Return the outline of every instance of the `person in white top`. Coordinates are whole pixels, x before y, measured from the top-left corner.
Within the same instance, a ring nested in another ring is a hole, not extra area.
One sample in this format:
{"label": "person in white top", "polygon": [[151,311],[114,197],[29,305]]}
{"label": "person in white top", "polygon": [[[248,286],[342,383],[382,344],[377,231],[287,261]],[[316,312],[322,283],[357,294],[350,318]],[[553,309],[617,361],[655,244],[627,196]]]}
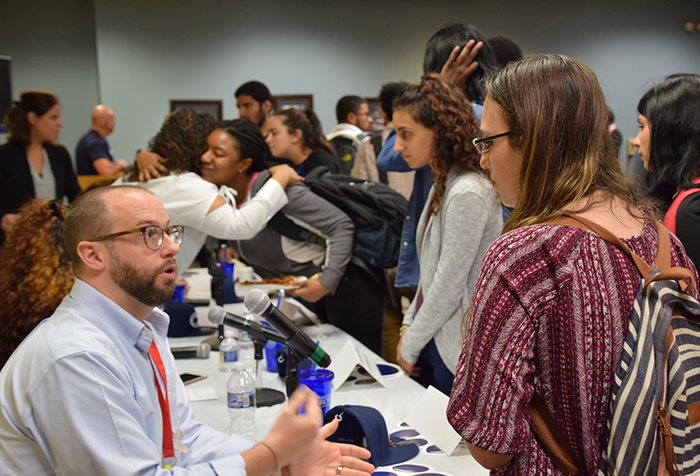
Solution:
{"label": "person in white top", "polygon": [[158,133],[150,142],[151,157],[156,154],[167,159],[167,175],[139,183],[136,169],[118,180],[113,185],[135,184],[153,192],[162,202],[173,223],[184,226],[186,239],[177,258],[181,274],[189,267],[204,244],[207,236],[225,240],[250,239],[263,229],[271,217],[289,202],[284,190],[289,184],[303,179],[288,165],[281,165],[270,168],[271,178],[254,198],[238,209],[234,198],[235,192],[225,186],[219,187],[205,180],[196,173],[201,155],[207,151],[207,136],[216,127],[212,116],[189,109],[179,109],[169,115]]}

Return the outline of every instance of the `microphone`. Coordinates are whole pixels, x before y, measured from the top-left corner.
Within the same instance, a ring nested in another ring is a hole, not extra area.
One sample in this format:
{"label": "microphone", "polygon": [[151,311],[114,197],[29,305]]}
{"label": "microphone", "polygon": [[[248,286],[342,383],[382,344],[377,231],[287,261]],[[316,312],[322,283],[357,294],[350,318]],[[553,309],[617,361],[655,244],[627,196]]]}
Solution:
{"label": "microphone", "polygon": [[205,359],[209,358],[211,348],[210,344],[206,343],[202,343],[195,346],[182,347],[178,348],[171,348],[171,351],[175,359],[192,359],[194,358]]}
{"label": "microphone", "polygon": [[252,340],[260,340],[263,344],[269,340],[286,345],[286,341],[283,335],[271,328],[262,325],[252,320],[229,313],[223,307],[219,306],[210,308],[208,315],[210,321],[216,325],[221,325],[225,324],[230,326],[248,332]]}
{"label": "microphone", "polygon": [[245,297],[244,302],[247,309],[252,313],[262,316],[284,336],[287,345],[292,349],[303,359],[309,358],[319,366],[325,368],[330,365],[331,360],[324,350],[313,341],[297,326],[280,311],[271,304],[268,295],[259,289],[252,289]]}

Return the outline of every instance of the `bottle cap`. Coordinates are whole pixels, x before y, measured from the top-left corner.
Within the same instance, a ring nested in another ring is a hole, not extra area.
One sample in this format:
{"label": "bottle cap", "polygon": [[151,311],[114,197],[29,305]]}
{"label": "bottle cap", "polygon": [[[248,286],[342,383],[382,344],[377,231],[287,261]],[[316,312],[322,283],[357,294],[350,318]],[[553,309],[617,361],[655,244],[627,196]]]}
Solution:
{"label": "bottle cap", "polygon": [[233,368],[236,370],[243,370],[245,371],[247,367],[246,362],[240,361],[236,361],[235,363],[234,361]]}

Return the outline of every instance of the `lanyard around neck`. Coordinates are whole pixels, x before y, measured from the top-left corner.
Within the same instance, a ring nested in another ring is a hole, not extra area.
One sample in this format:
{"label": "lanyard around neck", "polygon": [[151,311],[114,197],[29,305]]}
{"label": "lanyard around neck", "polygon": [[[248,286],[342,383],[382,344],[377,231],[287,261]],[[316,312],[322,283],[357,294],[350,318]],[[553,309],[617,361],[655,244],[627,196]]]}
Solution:
{"label": "lanyard around neck", "polygon": [[[170,469],[176,462],[174,454],[173,436],[168,395],[167,390],[167,381],[164,366],[154,340],[152,340],[149,350],[150,361],[154,374],[154,378],[157,390],[159,403],[161,409],[163,424],[163,462],[165,469]],[[164,391],[161,389],[158,377],[159,373],[163,382]]]}

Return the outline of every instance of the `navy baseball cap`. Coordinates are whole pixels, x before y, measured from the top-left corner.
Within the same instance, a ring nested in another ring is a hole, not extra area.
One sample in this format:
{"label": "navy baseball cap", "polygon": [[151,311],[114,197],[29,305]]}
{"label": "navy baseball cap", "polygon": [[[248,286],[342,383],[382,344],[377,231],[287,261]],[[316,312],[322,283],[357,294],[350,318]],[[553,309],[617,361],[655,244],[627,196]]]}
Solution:
{"label": "navy baseball cap", "polygon": [[416,456],[419,451],[419,447],[412,443],[398,438],[390,441],[384,418],[379,411],[371,407],[355,405],[342,405],[329,409],[324,418],[324,423],[328,423],[334,418],[339,420],[339,426],[335,433],[328,437],[327,441],[351,444],[367,448],[372,453],[368,461],[375,466],[385,466],[404,462]]}

